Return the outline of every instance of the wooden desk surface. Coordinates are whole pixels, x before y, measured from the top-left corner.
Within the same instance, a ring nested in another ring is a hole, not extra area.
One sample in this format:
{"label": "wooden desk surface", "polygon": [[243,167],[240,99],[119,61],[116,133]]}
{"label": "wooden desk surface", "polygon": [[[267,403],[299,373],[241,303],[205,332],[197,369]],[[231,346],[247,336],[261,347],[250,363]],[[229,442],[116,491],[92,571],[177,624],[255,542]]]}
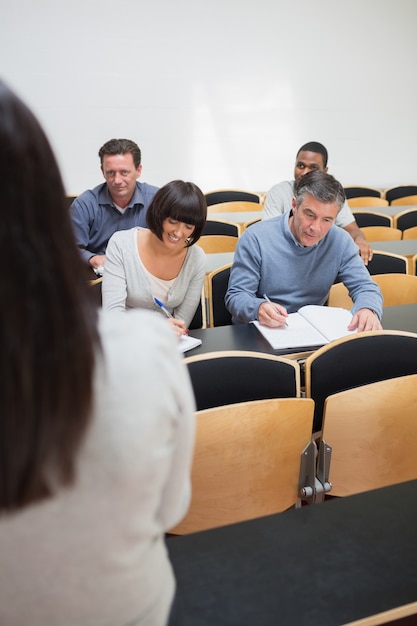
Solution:
{"label": "wooden desk surface", "polygon": [[335,499],[255,520],[180,537],[168,538],[167,543],[177,582],[177,594],[170,626],[337,626],[417,601],[417,480],[345,498]]}

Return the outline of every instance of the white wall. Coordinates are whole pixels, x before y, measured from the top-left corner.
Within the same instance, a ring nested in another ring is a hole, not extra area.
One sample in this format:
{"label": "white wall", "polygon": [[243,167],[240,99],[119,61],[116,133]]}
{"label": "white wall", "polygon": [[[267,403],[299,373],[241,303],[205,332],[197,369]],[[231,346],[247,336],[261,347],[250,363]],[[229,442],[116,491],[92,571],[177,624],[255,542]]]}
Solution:
{"label": "white wall", "polygon": [[126,136],[137,141],[143,151],[143,180],[159,185],[177,177],[194,181],[206,191],[226,186],[265,191],[274,183],[292,176],[295,153],[302,143],[312,140],[322,141],[330,152],[329,170],[345,184],[362,184],[383,187],[404,183],[417,183],[417,36],[417,1],[409,0],[181,0],[2,0],[0,7],[0,75],[24,98],[41,120],[56,151],[68,193],[78,193],[101,182],[97,150],[108,138]]}

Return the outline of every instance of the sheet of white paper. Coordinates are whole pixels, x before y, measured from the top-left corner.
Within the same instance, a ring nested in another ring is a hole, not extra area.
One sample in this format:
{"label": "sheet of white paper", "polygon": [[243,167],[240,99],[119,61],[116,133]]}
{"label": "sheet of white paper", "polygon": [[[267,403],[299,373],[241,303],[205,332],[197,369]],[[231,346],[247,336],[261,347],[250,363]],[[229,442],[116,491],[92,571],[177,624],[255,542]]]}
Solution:
{"label": "sheet of white paper", "polygon": [[310,323],[313,326],[326,337],[328,342],[350,334],[356,333],[358,331],[348,331],[347,327],[350,323],[352,319],[352,315],[350,311],[342,308],[312,305],[302,307],[299,311],[299,314],[306,318]]}
{"label": "sheet of white paper", "polygon": [[347,327],[352,317],[351,313],[347,310],[341,308],[311,305],[301,308],[298,313],[289,314],[286,327],[273,329],[261,325],[256,321],[253,322],[274,349],[281,349],[324,345],[328,342],[356,331],[348,331]]}
{"label": "sheet of white paper", "polygon": [[178,347],[179,351],[183,353],[202,344],[202,342],[200,339],[186,335],[182,335],[179,342]]}

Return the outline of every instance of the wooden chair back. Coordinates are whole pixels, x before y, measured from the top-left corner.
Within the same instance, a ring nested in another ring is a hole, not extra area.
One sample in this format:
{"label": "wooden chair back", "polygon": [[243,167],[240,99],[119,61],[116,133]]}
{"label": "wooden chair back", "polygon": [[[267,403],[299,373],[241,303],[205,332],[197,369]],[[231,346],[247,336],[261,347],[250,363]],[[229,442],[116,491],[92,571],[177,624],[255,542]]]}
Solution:
{"label": "wooden chair back", "polygon": [[212,205],[208,207],[208,216],[210,213],[219,213],[223,212],[227,213],[234,212],[262,211],[263,206],[259,202],[241,201],[234,201],[230,202],[225,202]]}
{"label": "wooden chair back", "polygon": [[380,197],[362,196],[348,198],[347,202],[350,208],[364,207],[368,207],[370,206],[375,207],[379,207],[388,206],[388,201]]}
{"label": "wooden chair back", "polygon": [[360,197],[367,197],[382,198],[382,190],[376,188],[364,186],[349,186],[344,188],[345,194],[348,201],[353,198]]}
{"label": "wooden chair back", "polygon": [[[406,304],[417,303],[417,276],[409,274],[395,273],[380,274],[373,275],[373,280],[380,286],[384,301],[384,306],[394,306]],[[346,308],[350,310],[353,306],[353,302],[348,293],[347,289],[343,283],[333,284],[329,293],[328,304],[329,306]]]}
{"label": "wooden chair back", "polygon": [[393,253],[382,251],[374,250],[372,259],[368,262],[367,269],[371,275],[389,273],[407,273],[408,269],[408,261],[407,257]]}
{"label": "wooden chair back", "polygon": [[413,275],[417,275],[417,254],[416,254],[412,256],[410,262],[411,264],[411,271]]}
{"label": "wooden chair back", "polygon": [[360,227],[367,241],[372,241],[370,242],[378,241],[399,240],[402,236],[402,231],[397,228],[385,226],[370,226],[366,227]]}
{"label": "wooden chair back", "polygon": [[184,361],[187,366],[193,388],[197,410],[202,410],[216,406],[279,397],[300,397],[300,367],[297,361],[276,355],[249,351],[219,351],[186,357]]}
{"label": "wooden chair back", "polygon": [[394,216],[394,226],[399,229],[403,231],[408,228],[412,227],[417,226],[417,209],[414,208],[412,209],[405,210],[401,212]]}
{"label": "wooden chair back", "polygon": [[205,296],[204,287],[202,289],[200,300],[191,322],[190,323],[188,328],[191,330],[195,329],[206,328],[207,325],[206,312]]}
{"label": "wooden chair back", "polygon": [[383,331],[371,331],[353,334],[330,343],[316,351],[305,360],[305,378],[306,396],[314,399],[315,405],[314,432],[321,431],[324,402],[329,395],[366,384],[394,377],[417,373],[417,334],[401,331],[385,330]]}
{"label": "wooden chair back", "polygon": [[227,264],[208,273],[205,280],[205,289],[207,305],[207,323],[208,327],[223,326],[228,325],[232,323],[232,317],[225,304],[224,300],[228,286],[229,279],[232,263]]}
{"label": "wooden chair back", "polygon": [[188,512],[183,520],[169,532],[173,534],[185,534],[243,521],[283,511],[298,503],[298,485],[302,452],[311,440],[314,401],[304,398],[275,398],[212,408],[196,413],[197,428],[195,450],[192,468],[192,498]]}
{"label": "wooden chair back", "polygon": [[256,218],[243,223],[241,226],[241,232],[243,232],[247,228],[260,221],[261,221],[262,218],[260,217],[258,218]]}
{"label": "wooden chair back", "polygon": [[417,195],[417,185],[412,184],[410,185],[406,185],[396,186],[385,189],[383,196],[388,200],[391,205],[395,200],[400,200],[399,204],[402,204],[401,200],[405,197],[412,195]]}
{"label": "wooden chair back", "polygon": [[332,449],[329,476],[332,487],[331,494],[337,496],[345,496],[383,487],[417,478],[417,374],[413,374],[384,380],[331,395],[325,400],[322,436],[325,441]]}
{"label": "wooden chair back", "polygon": [[387,215],[380,213],[371,211],[367,211],[353,210],[352,213],[356,221],[359,228],[373,226],[382,226],[393,227],[393,220],[392,216]]}
{"label": "wooden chair back", "polygon": [[339,307],[344,308],[349,310],[353,307],[353,302],[349,295],[348,290],[342,282],[338,282],[340,283],[333,284],[329,292],[327,304],[332,307]]}
{"label": "wooden chair back", "polygon": [[213,220],[208,216],[202,232],[202,236],[215,235],[225,235],[230,236],[239,237],[240,233],[240,225],[236,223],[225,220]]}
{"label": "wooden chair back", "polygon": [[221,190],[216,190],[205,193],[206,202],[208,207],[216,204],[228,202],[242,201],[247,202],[260,203],[262,195],[255,192],[237,189],[219,189]]}
{"label": "wooden chair back", "polygon": [[403,234],[402,238],[406,240],[415,239],[417,239],[417,226],[412,226],[414,227],[406,228],[407,229],[403,230]]}
{"label": "wooden chair back", "polygon": [[405,205],[417,205],[417,195],[407,195],[409,196],[404,196],[393,200],[391,201],[391,205],[395,206],[400,205],[398,206]]}
{"label": "wooden chair back", "polygon": [[417,276],[410,274],[401,274],[396,273],[392,274],[380,274],[373,276],[373,280],[378,284],[382,292],[384,300],[384,306],[393,306],[406,304],[417,303]]}
{"label": "wooden chair back", "polygon": [[212,253],[233,252],[235,251],[238,240],[238,238],[233,236],[225,235],[205,235],[200,237],[196,245],[200,247],[208,254]]}

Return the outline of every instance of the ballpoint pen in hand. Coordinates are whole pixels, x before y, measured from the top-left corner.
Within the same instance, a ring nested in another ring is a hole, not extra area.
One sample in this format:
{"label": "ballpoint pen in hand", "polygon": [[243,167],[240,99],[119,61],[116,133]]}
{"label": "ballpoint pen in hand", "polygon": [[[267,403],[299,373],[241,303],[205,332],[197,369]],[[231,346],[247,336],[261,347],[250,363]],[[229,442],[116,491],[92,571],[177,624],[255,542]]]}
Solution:
{"label": "ballpoint pen in hand", "polygon": [[[159,298],[154,297],[154,301],[157,306],[164,312],[167,317],[171,319],[175,319],[173,315],[170,312],[164,303],[158,299]],[[188,333],[189,332],[185,329],[183,333],[183,334],[187,335]]]}
{"label": "ballpoint pen in hand", "polygon": [[[276,308],[274,304],[266,294],[263,294],[263,298],[268,302],[274,306],[276,312],[279,314],[283,317],[281,313]],[[288,327],[288,323],[286,322],[285,321],[285,326]]]}

